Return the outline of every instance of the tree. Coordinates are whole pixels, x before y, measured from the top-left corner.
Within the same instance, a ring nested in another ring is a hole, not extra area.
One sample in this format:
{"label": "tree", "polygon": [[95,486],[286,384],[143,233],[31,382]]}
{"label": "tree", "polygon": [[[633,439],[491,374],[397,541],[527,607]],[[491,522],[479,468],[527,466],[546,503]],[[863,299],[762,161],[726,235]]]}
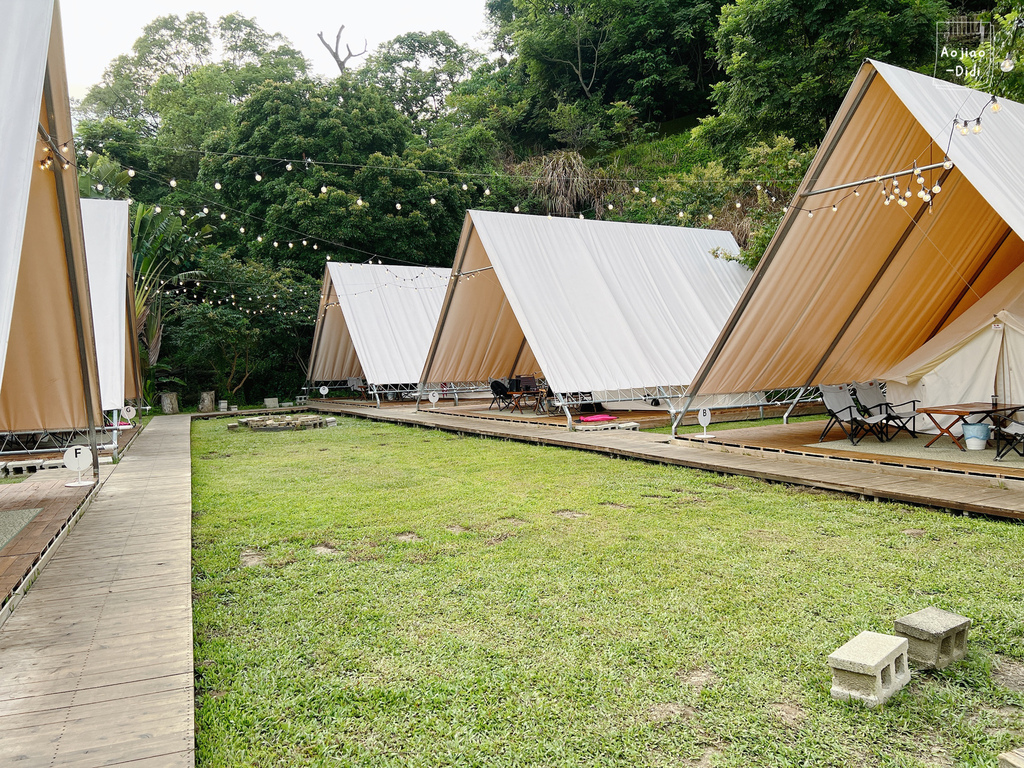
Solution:
{"label": "tree", "polygon": [[[197,255],[192,264],[202,273],[202,278],[172,289],[173,322],[167,326],[172,359],[185,372],[196,393],[204,386],[211,385],[232,400],[243,400],[246,389],[254,386],[261,392],[297,389],[305,378],[304,366],[312,340],[312,331],[319,300],[319,280],[284,269],[276,269],[257,261],[242,263],[230,254],[207,250]],[[253,381],[260,374],[263,381]]]}
{"label": "tree", "polygon": [[333,47],[329,45],[323,35],[323,32],[318,32],[318,37],[323,45],[331,54],[339,68],[341,74],[345,74],[348,61],[356,57],[361,56],[366,54],[368,47],[364,39],[364,51],[355,54],[347,43],[346,46],[347,54],[343,59],[340,54],[340,41],[341,35],[345,28],[345,25],[341,25],[337,33],[335,43]]}
{"label": "tree", "polygon": [[714,100],[722,116],[738,119],[750,134],[764,137],[780,131],[805,144],[815,144],[822,138],[864,57],[871,57],[911,69],[931,62],[934,52],[934,25],[949,12],[944,0],[846,0],[825,4],[812,0],[740,0],[724,7],[716,39],[718,60],[728,77],[714,87]]}
{"label": "tree", "polygon": [[396,107],[413,122],[437,120],[446,110],[446,100],[457,84],[468,77],[481,58],[478,53],[454,40],[447,32],[435,31],[428,33],[413,32],[401,35],[381,45],[368,59],[358,73],[360,81],[369,86],[380,88],[390,95]]}

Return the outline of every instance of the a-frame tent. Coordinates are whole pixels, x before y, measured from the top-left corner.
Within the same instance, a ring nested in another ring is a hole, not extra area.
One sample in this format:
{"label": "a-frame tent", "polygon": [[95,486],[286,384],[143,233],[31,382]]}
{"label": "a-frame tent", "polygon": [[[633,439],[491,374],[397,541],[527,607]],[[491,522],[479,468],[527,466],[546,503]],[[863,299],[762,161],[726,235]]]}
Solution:
{"label": "a-frame tent", "polygon": [[[804,387],[871,379],[916,351],[1024,262],[1024,200],[1020,181],[1024,176],[1024,105],[1001,100],[999,111],[992,113],[990,95],[870,60],[863,64],[780,226],[736,308],[697,375],[691,394]],[[915,195],[920,186],[907,174],[900,178],[900,190],[914,190],[906,207],[885,204],[878,176],[944,162],[947,149],[952,165],[924,172],[927,187],[941,187],[930,203]],[[970,119],[966,136],[954,129],[954,118]],[[864,179],[866,183],[823,192]],[[981,133],[972,132],[981,115]]]}
{"label": "a-frame tent", "polygon": [[[99,384],[76,174],[59,8],[55,0],[10,0],[0,7],[0,178],[0,360],[0,434],[88,431],[95,446],[95,428],[100,420]],[[48,155],[53,161],[42,168]]]}
{"label": "a-frame tent", "polygon": [[479,382],[521,374],[541,374],[564,408],[580,392],[602,401],[680,397],[728,316],[751,273],[737,261],[725,258],[739,252],[731,233],[714,230],[511,214],[472,210],[467,215],[440,318],[421,379],[421,388],[454,382]]}
{"label": "a-frame tent", "polygon": [[135,311],[133,269],[129,220],[129,205],[127,201],[83,199],[81,203],[100,384],[101,406],[104,411],[120,411],[126,400],[137,399],[141,390],[138,351],[135,334]]}
{"label": "a-frame tent", "polygon": [[378,400],[388,393],[407,393],[415,389],[437,321],[450,270],[437,268],[328,262],[325,268],[324,280],[307,377],[311,383],[343,382],[351,378],[365,378],[368,391]]}
{"label": "a-frame tent", "polygon": [[905,359],[877,377],[886,383],[890,400],[903,402],[913,399],[932,405],[987,401],[994,395],[1003,403],[1020,403],[1024,397],[1024,265],[1022,265],[925,344]]}

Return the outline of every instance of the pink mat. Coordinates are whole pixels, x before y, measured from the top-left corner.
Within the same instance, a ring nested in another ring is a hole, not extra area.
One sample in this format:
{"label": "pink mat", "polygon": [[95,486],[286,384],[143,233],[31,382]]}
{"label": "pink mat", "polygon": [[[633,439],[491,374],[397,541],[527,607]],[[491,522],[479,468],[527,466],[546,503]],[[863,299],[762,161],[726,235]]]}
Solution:
{"label": "pink mat", "polygon": [[618,418],[608,414],[597,414],[580,417],[580,422],[601,422],[615,420]]}

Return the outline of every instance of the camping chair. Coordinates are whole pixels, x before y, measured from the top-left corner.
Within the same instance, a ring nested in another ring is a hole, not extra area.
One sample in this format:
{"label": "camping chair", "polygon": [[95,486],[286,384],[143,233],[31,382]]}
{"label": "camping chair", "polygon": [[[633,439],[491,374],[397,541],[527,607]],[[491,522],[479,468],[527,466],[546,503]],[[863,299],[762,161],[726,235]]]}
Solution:
{"label": "camping chair", "polygon": [[[893,405],[889,402],[878,381],[873,380],[865,383],[853,383],[857,400],[868,415],[885,415],[887,424],[891,425],[896,429],[888,439],[892,439],[901,431],[905,431],[916,439],[916,407],[919,402],[917,399]],[[910,410],[897,410],[911,405]]]}
{"label": "camping chair", "polygon": [[846,385],[820,385],[819,389],[830,418],[818,441],[823,441],[833,425],[838,425],[854,446],[869,433],[875,435],[881,443],[887,440],[886,426],[887,418],[885,414],[866,416],[861,414],[853,400],[850,388]]}
{"label": "camping chair", "polygon": [[499,380],[494,380],[490,382],[490,387],[492,394],[492,399],[488,409],[489,411],[496,402],[499,406],[499,411],[511,405],[513,400],[512,396],[510,395],[508,387]]}
{"label": "camping chair", "polygon": [[1024,424],[1011,419],[1001,423],[997,423],[995,427],[996,445],[996,453],[994,460],[1000,460],[1013,451],[1024,458]]}

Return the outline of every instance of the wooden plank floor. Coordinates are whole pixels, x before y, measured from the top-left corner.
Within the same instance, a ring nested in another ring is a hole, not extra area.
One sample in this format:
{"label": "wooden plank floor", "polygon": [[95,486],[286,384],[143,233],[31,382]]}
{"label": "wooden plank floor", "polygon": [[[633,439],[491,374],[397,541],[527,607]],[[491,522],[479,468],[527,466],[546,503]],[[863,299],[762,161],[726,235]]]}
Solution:
{"label": "wooden plank floor", "polygon": [[[839,461],[827,455],[799,454],[730,448],[687,440],[675,440],[667,435],[623,430],[592,432],[571,432],[562,427],[494,421],[405,409],[368,409],[334,404],[329,411],[377,420],[442,429],[447,431],[599,452],[604,454],[757,478],[775,482],[800,485],[864,496],[996,516],[1024,519],[1024,481],[1009,477],[975,477],[962,472],[942,472],[878,464],[871,461]],[[879,457],[890,462],[892,457]]]}
{"label": "wooden plank floor", "polygon": [[194,766],[194,722],[191,593],[191,477],[188,415],[154,418],[97,493],[91,505],[0,631],[0,766]]}

